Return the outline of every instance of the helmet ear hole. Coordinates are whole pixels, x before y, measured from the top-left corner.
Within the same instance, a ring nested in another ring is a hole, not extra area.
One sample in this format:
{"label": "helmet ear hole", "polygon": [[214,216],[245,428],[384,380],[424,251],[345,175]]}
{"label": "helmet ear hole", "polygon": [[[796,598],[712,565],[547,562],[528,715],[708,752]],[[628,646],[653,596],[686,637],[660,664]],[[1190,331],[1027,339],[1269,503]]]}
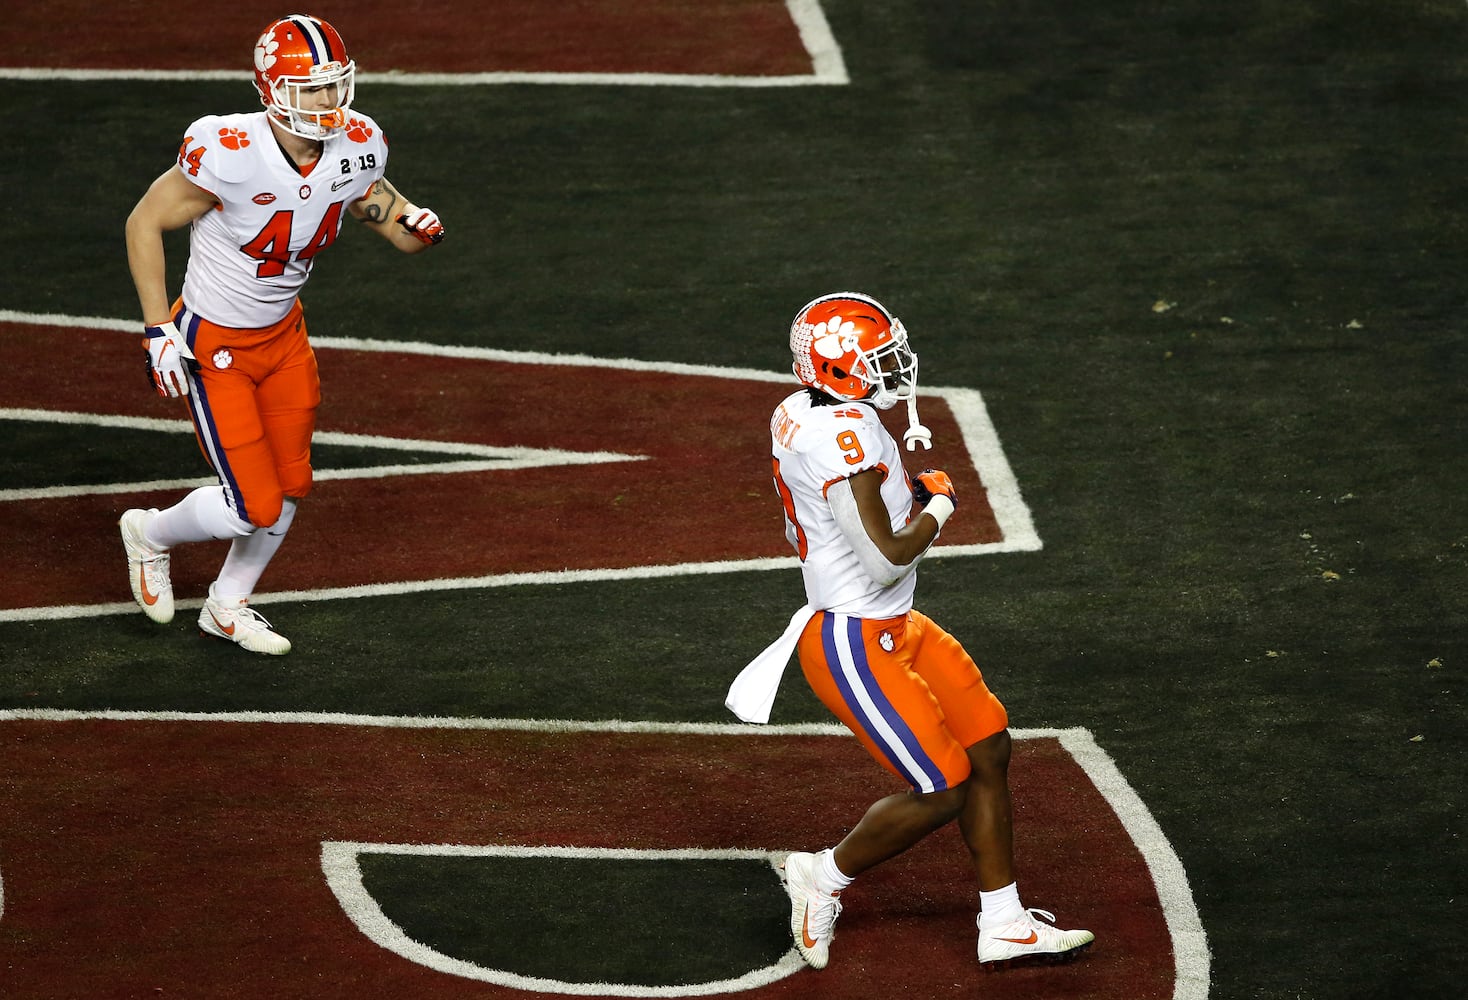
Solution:
{"label": "helmet ear hole", "polygon": [[822,368],[829,368],[834,377],[841,380],[845,380],[849,377],[849,373],[840,367],[826,365]]}

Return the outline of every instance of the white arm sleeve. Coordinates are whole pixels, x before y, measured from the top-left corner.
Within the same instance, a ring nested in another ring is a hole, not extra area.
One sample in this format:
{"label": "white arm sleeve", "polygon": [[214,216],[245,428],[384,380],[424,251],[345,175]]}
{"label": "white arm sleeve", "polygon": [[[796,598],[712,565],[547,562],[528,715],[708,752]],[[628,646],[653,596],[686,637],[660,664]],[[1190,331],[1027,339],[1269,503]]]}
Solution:
{"label": "white arm sleeve", "polygon": [[849,480],[842,480],[828,487],[826,496],[836,522],[846,540],[855,553],[864,570],[875,582],[884,587],[891,586],[913,571],[919,560],[915,559],[907,565],[895,564],[888,560],[868,534],[862,522],[860,514]]}

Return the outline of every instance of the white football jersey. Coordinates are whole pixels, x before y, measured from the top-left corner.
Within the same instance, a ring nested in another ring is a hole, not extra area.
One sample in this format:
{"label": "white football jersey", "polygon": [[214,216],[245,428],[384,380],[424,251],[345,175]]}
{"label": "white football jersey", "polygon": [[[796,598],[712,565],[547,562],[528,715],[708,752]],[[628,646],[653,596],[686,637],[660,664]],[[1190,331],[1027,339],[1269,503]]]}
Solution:
{"label": "white football jersey", "polygon": [[840,529],[825,493],[834,484],[866,469],[881,469],[885,475],[880,491],[895,532],[909,521],[914,499],[898,446],[870,404],[847,402],[816,406],[803,388],[783,400],[770,420],[776,485],[785,507],[787,534],[801,559],[807,601],[812,607],[868,618],[896,617],[910,611],[916,583],[916,570],[885,588],[870,576]]}
{"label": "white football jersey", "polygon": [[178,167],[188,180],[212,194],[222,204],[194,221],[182,295],[187,307],[213,323],[238,329],[272,326],[286,315],[310,273],[316,254],[336,240],[350,203],[362,198],[384,174],[388,150],[381,128],[367,116],[349,111],[347,126],[324,141],[321,155],[309,172],[302,176],[277,143],[264,112],[202,117],[190,126],[179,152]]}

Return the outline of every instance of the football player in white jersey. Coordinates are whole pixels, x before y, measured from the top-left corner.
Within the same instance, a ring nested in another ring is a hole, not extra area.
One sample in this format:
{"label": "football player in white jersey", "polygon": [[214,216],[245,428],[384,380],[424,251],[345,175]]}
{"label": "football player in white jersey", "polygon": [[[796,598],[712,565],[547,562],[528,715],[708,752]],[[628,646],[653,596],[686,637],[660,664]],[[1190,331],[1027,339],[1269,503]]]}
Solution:
{"label": "football player in white jersey", "polygon": [[915,419],[916,359],[902,323],[869,295],[840,291],[817,298],[800,310],[789,331],[795,374],[803,387],[780,403],[771,420],[774,483],[784,505],[786,534],[801,560],[807,603],[781,639],[741,673],[730,693],[729,707],[748,721],[767,721],[779,674],[794,649],[813,692],[860,740],[877,762],[910,784],[911,791],[882,798],[832,849],[789,854],[782,867],[791,906],[790,928],[797,950],[813,968],[825,967],[843,892],[857,875],[906,850],[955,818],[972,858],[980,893],[977,958],[986,970],[1021,960],[1060,960],[1077,956],[1095,940],[1090,931],[1059,929],[1022,905],[1015,880],[1008,768],[1011,746],[1007,715],[961,644],[912,606],[917,566],[955,509],[954,489],[946,473],[928,469],[909,479],[897,443],[880,421],[878,411],[909,400],[909,448],[929,434]]}
{"label": "football player in white jersey", "polygon": [[[186,130],[176,164],[156,179],[132,211],[126,225],[127,256],[143,314],[149,369],[158,394],[186,398],[201,449],[218,476],[218,484],[196,489],[166,509],[129,509],[119,520],[134,598],[152,620],[166,624],[175,614],[169,555],[175,545],[214,539],[232,540],[228,554],[206,597],[197,622],[202,633],[234,642],[253,653],[284,654],[292,645],[247,603],[312,484],[310,447],[320,395],[319,380],[298,297],[319,252],[334,242],[348,214],[404,252],[416,253],[440,242],[445,232],[436,214],[405,199],[384,176],[389,150],[380,126],[353,107],[355,68],[335,27],[310,15],[291,15],[268,25],[254,48],[254,80],[264,111],[199,118]],[[166,285],[163,233],[191,225],[189,258],[180,297],[171,300]]]}

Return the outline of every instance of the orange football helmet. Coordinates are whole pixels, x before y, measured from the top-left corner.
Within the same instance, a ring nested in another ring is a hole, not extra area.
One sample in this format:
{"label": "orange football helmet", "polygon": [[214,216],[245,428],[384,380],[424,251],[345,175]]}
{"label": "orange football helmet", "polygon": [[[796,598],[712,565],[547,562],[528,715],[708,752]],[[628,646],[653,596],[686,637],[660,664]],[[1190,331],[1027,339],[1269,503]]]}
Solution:
{"label": "orange football helmet", "polygon": [[[345,125],[346,115],[354,96],[355,63],[348,58],[341,36],[329,23],[310,15],[294,14],[276,21],[267,27],[257,42],[254,51],[254,81],[262,102],[274,121],[292,133],[310,139],[324,139]],[[326,107],[303,107],[302,91],[321,87],[335,88]]]}
{"label": "orange football helmet", "polygon": [[916,389],[917,357],[908,345],[907,333],[901,322],[876,300],[861,293],[841,292],[818,297],[802,308],[791,325],[790,338],[794,373],[801,383],[844,401],[864,400],[883,410],[902,400],[914,397]]}

